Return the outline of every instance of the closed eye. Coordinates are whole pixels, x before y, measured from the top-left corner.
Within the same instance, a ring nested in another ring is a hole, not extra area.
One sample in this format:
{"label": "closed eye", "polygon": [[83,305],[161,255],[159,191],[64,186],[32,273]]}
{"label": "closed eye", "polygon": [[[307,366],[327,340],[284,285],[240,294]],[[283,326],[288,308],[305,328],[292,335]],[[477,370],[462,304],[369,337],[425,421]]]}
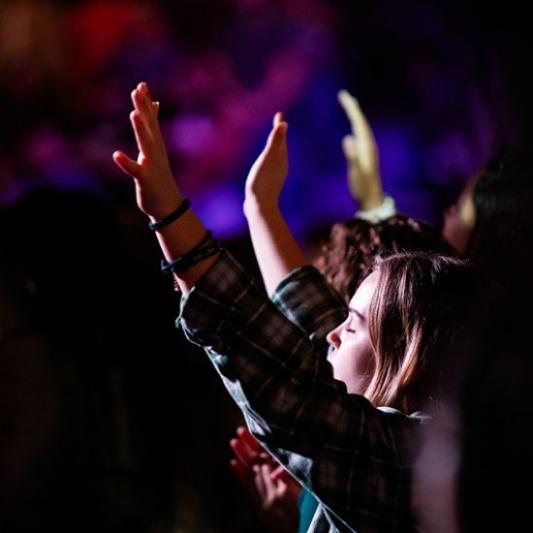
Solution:
{"label": "closed eye", "polygon": [[356,333],[356,330],[349,328],[347,328],[344,330],[350,333]]}

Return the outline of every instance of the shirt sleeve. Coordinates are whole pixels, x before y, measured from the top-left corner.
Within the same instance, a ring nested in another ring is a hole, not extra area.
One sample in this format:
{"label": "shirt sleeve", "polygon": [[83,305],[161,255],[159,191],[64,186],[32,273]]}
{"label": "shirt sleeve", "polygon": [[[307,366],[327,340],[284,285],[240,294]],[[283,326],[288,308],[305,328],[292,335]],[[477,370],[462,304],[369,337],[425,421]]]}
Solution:
{"label": "shirt sleeve", "polygon": [[334,379],[331,365],[316,349],[313,343],[298,325],[287,319],[252,281],[228,252],[223,252],[218,260],[183,300],[179,321],[190,341],[204,347],[228,389],[242,410],[252,431],[272,453],[334,513],[344,521],[364,527],[374,520],[404,522],[406,509],[410,509],[405,466],[403,439],[406,417],[384,413],[373,407],[364,397],[347,393],[344,383]]}
{"label": "shirt sleeve", "polygon": [[347,307],[341,296],[337,293],[318,270],[310,265],[293,270],[279,285],[272,296],[272,301],[279,311],[304,331],[323,353],[327,351],[326,335],[347,318]]}

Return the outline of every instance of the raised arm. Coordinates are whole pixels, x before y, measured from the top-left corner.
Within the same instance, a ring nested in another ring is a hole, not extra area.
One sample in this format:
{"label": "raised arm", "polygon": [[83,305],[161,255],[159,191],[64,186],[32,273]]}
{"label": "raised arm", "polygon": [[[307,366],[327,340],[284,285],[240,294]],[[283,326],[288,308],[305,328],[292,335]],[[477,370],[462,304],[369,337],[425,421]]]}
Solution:
{"label": "raised arm", "polygon": [[265,147],[253,165],[248,175],[245,188],[244,212],[248,222],[255,253],[268,294],[272,295],[279,283],[293,270],[308,263],[281,213],[279,206],[279,199],[288,171],[288,160],[286,136],[287,132],[287,125],[281,113],[277,113],[274,118],[273,128],[267,140]]}
{"label": "raised arm", "polygon": [[[385,414],[375,409],[365,397],[348,394],[345,384],[334,379],[332,367],[301,328],[285,317],[253,282],[241,266],[226,251],[200,260],[192,268],[175,274],[180,286],[187,295],[182,301],[180,322],[188,339],[205,348],[226,386],[242,410],[253,433],[303,483],[310,487],[328,509],[336,524],[349,523],[361,530],[374,530],[376,515],[385,530],[392,529],[386,518],[390,516],[398,530],[404,530],[402,523],[409,523],[409,502],[399,501],[397,495],[407,495],[405,470],[397,456],[404,456],[406,417]],[[184,200],[172,177],[157,119],[157,110],[144,83],[132,93],[134,108],[131,118],[139,150],[137,162],[116,151],[113,158],[118,166],[135,180],[139,208],[155,222],[169,217]],[[191,210],[187,208],[180,216],[157,231],[157,236],[168,262],[187,254],[205,239],[206,230]],[[264,153],[267,158],[270,152],[268,144]],[[276,125],[272,137],[276,137]]]}
{"label": "raised arm", "polygon": [[[159,104],[153,101],[146,83],[141,83],[132,91],[131,96],[134,109],[130,114],[130,119],[134,132],[139,153],[136,162],[120,151],[114,152],[113,159],[120,169],[134,179],[137,203],[141,211],[147,215],[152,223],[161,220],[177,210],[184,200],[183,196],[175,183],[170,167],[165,145],[159,126],[157,114]],[[190,207],[177,219],[155,232],[166,260],[170,262],[185,255],[197,246],[206,236],[206,229]],[[196,263],[188,270],[175,276],[182,291],[187,294],[197,281],[216,261],[218,254],[214,254]]]}

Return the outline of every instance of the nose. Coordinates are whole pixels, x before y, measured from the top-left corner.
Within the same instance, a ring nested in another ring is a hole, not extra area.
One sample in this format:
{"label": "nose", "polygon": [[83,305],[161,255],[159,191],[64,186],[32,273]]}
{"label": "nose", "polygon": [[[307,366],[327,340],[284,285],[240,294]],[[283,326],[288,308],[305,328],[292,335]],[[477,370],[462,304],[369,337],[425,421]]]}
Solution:
{"label": "nose", "polygon": [[340,334],[340,327],[342,326],[339,326],[333,330],[327,335],[326,339],[329,344],[335,349],[339,348],[341,343]]}

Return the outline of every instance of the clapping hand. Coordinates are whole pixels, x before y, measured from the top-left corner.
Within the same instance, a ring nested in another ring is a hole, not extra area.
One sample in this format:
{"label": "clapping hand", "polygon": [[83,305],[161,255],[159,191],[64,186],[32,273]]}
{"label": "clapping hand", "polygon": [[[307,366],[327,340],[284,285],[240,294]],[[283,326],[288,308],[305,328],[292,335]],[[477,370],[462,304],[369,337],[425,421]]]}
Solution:
{"label": "clapping hand", "polygon": [[251,434],[245,427],[239,427],[237,431],[237,437],[229,441],[235,457],[231,462],[232,467],[246,488],[258,515],[268,531],[276,531],[294,533],[297,529],[299,517],[298,502],[301,487],[283,467],[279,465]]}

